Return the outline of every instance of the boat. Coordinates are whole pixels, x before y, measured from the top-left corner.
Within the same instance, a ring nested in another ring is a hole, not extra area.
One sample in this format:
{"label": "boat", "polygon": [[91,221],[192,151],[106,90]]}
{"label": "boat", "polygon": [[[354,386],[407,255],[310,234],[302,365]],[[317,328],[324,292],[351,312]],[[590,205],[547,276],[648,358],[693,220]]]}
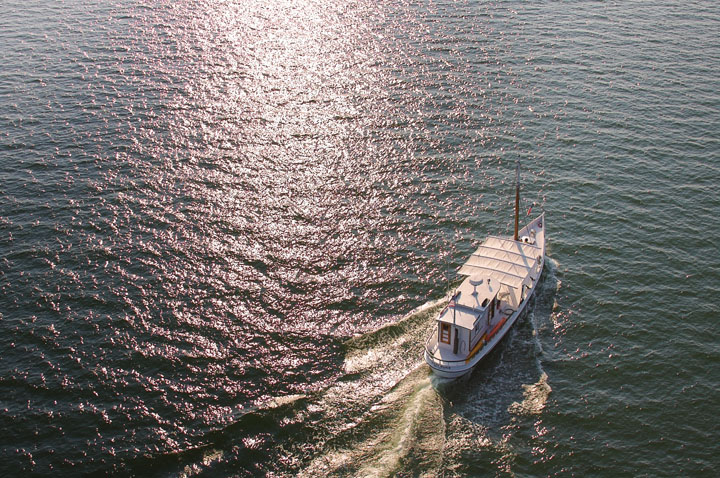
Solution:
{"label": "boat", "polygon": [[519,167],[518,163],[516,174],[514,237],[488,236],[460,269],[459,274],[466,277],[453,294],[448,304],[437,317],[435,327],[425,343],[424,359],[435,374],[445,378],[457,378],[466,374],[494,349],[515,323],[526,307],[536,288],[544,267],[546,232],[544,212],[518,231],[520,194]]}

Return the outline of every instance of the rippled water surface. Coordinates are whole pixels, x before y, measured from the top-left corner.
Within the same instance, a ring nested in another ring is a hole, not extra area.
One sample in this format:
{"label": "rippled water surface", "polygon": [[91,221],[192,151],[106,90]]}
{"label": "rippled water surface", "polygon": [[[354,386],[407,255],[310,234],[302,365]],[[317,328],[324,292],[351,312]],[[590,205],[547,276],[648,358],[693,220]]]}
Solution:
{"label": "rippled water surface", "polygon": [[[0,473],[5,476],[102,474],[176,476],[713,476],[720,465],[716,445],[720,440],[720,335],[718,327],[720,204],[720,10],[714,2],[429,2],[305,1],[11,2],[0,17],[0,417]],[[492,355],[470,375],[452,383],[435,380],[420,358],[425,337],[464,259],[487,234],[510,232],[515,163],[522,162],[523,210],[546,211],[549,236],[548,266],[531,309]]]}

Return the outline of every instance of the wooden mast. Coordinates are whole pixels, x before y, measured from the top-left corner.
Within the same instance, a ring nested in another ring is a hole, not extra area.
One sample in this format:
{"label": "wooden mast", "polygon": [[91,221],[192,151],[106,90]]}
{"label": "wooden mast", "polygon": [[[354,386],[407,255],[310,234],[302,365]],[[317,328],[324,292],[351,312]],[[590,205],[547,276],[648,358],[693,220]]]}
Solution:
{"label": "wooden mast", "polygon": [[514,240],[518,241],[519,216],[520,189],[519,174],[519,161],[518,159],[516,170],[516,185],[515,206],[514,229]]}

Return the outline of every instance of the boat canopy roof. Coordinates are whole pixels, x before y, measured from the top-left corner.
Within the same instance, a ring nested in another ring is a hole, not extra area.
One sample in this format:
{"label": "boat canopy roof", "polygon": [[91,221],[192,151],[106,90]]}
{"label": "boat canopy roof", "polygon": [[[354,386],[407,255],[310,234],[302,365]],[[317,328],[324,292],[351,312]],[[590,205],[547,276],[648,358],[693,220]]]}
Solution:
{"label": "boat canopy roof", "polygon": [[479,276],[494,279],[507,286],[519,289],[528,278],[537,279],[539,268],[538,257],[542,257],[543,251],[537,245],[494,236],[490,236],[470,257],[466,263],[460,268],[459,274],[469,276]]}

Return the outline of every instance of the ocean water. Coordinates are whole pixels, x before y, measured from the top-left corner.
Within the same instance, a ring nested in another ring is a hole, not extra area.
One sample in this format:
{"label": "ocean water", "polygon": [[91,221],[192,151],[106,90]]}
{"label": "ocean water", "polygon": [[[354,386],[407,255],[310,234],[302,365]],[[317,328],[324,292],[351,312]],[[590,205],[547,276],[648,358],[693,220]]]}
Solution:
{"label": "ocean water", "polygon": [[[7,0],[0,21],[0,467],[1,476],[445,476],[713,477],[720,466],[720,329],[717,324],[720,286],[720,9],[714,1],[541,2],[421,1],[71,1]],[[467,377],[449,383],[432,377],[420,354],[434,317],[458,278],[455,271],[486,235],[511,232],[514,164],[522,162],[523,215],[546,211],[549,243],[546,271],[530,309],[493,353]]]}

